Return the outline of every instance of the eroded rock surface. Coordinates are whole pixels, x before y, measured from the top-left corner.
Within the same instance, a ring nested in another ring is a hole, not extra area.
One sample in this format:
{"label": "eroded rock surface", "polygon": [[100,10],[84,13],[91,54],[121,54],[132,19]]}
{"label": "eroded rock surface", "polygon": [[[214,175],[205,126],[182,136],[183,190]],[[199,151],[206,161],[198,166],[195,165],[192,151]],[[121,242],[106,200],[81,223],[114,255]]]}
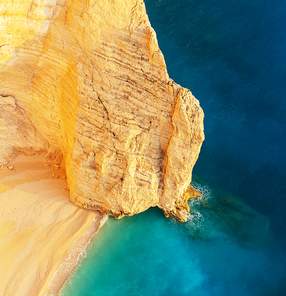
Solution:
{"label": "eroded rock surface", "polygon": [[[98,1],[66,0],[24,0],[18,1],[0,0],[0,12],[2,19],[0,30],[0,110],[1,133],[0,144],[3,165],[8,163],[13,155],[21,153],[47,154],[51,157],[64,160],[71,201],[81,207],[98,210],[118,217],[135,214],[154,206],[161,207],[166,215],[173,215],[184,221],[188,208],[186,199],[198,195],[189,185],[193,167],[198,157],[203,139],[203,113],[198,102],[189,91],[173,82],[167,74],[164,58],[158,46],[156,35],[149,22],[143,1],[127,0],[102,0]],[[7,112],[13,113],[13,120],[7,119]],[[11,128],[14,135],[7,133]]]}

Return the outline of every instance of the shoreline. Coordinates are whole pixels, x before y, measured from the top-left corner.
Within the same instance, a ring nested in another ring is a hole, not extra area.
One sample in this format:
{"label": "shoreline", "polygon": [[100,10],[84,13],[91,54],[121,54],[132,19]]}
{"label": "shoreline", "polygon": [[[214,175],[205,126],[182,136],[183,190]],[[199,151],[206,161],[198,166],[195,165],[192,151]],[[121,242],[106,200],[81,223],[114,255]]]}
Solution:
{"label": "shoreline", "polygon": [[0,296],[31,295],[35,296],[56,295],[73,272],[82,258],[87,247],[94,236],[108,218],[99,212],[81,209],[70,202],[64,168],[59,168],[52,163],[47,163],[43,156],[22,156],[15,157],[10,167],[4,167],[0,172],[0,256],[1,260],[0,283]]}
{"label": "shoreline", "polygon": [[50,282],[49,283],[48,290],[45,296],[58,296],[60,292],[69,278],[72,277],[77,268],[84,257],[92,239],[94,238],[100,229],[105,223],[108,219],[108,216],[104,216],[100,213],[101,217],[95,217],[89,229],[78,238],[74,242],[68,249],[68,255],[60,265],[54,274]]}

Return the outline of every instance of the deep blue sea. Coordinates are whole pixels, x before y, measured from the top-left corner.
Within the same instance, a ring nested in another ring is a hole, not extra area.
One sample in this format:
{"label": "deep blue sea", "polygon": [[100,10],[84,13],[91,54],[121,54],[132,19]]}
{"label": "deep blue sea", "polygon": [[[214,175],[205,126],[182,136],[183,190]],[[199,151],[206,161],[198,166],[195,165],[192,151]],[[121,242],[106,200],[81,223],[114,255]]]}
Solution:
{"label": "deep blue sea", "polygon": [[93,240],[83,261],[62,292],[66,296],[108,295],[153,296],[286,296],[286,290],[286,128],[286,0],[145,0],[147,11],[152,25],[156,31],[160,47],[164,55],[170,77],[183,86],[189,88],[200,101],[205,113],[205,141],[198,161],[194,169],[193,185],[203,193],[202,199],[191,200],[192,216],[189,222],[181,224],[171,219],[166,219],[160,210],[153,209],[136,216],[120,220],[110,219]]}

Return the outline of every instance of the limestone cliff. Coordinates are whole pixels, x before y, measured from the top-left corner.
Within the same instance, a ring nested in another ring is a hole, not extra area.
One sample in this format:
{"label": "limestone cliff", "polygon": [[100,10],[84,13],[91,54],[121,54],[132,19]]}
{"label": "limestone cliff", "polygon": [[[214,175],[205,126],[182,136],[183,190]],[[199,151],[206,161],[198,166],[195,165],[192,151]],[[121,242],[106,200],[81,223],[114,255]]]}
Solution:
{"label": "limestone cliff", "polygon": [[130,0],[0,0],[0,131],[0,160],[3,165],[8,165],[16,154],[45,154],[49,157],[64,162],[71,201],[81,207],[98,210],[118,217],[135,214],[154,206],[160,207],[166,215],[170,214],[184,221],[188,208],[186,199],[198,194],[189,186],[193,167],[197,159],[203,139],[203,113],[198,102],[189,91],[173,82],[167,74],[164,58],[158,46],[156,35],[149,22],[143,1]]}

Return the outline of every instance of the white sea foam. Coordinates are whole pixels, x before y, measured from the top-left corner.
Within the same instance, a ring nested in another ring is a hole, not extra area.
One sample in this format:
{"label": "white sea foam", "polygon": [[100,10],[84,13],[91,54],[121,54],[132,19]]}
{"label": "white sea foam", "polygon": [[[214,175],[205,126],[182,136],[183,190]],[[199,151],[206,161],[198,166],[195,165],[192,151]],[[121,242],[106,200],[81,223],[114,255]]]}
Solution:
{"label": "white sea foam", "polygon": [[193,187],[202,194],[202,196],[197,198],[200,200],[202,199],[207,200],[212,197],[212,192],[209,186],[207,185],[202,185],[194,181],[193,180],[192,185]]}
{"label": "white sea foam", "polygon": [[190,215],[189,219],[188,220],[189,223],[191,223],[191,225],[197,227],[195,228],[201,227],[203,226],[205,219],[203,215],[199,212],[197,211],[193,211]]}
{"label": "white sea foam", "polygon": [[197,206],[204,201],[206,201],[211,198],[212,198],[212,192],[209,186],[205,185],[202,185],[198,183],[193,181],[192,185],[196,190],[200,192],[202,196],[201,196],[197,198],[190,198],[188,202],[191,208],[191,212],[189,216],[188,221],[194,226],[199,227],[203,225],[204,223],[204,217],[201,213],[199,208]]}
{"label": "white sea foam", "polygon": [[74,242],[68,249],[68,255],[63,262],[55,272],[49,284],[48,290],[45,296],[56,296],[65,283],[68,278],[83,259],[86,253],[86,250],[91,240],[97,232],[102,225],[107,221],[108,217],[106,216],[102,218],[94,217],[91,227],[76,240]]}

